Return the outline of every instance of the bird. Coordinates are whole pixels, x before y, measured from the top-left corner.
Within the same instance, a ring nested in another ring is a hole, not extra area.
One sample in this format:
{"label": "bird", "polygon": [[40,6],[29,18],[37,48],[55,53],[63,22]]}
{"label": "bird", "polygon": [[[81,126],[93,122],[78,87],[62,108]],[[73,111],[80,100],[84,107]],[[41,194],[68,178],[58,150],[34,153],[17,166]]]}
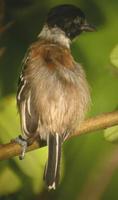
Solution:
{"label": "bird", "polygon": [[71,42],[83,32],[91,32],[95,30],[93,26],[87,22],[85,15],[79,7],[69,4],[62,4],[51,8],[47,15],[44,25],[38,36],[36,41],[31,44],[24,57],[22,64],[22,70],[19,78],[17,94],[16,96],[18,109],[20,117],[22,135],[17,142],[22,145],[22,149],[21,158],[23,158],[28,145],[28,139],[37,136],[43,141],[47,142],[48,150],[48,159],[45,166],[44,175],[44,180],[49,190],[52,189],[56,189],[60,181],[60,168],[62,145],[65,140],[70,136],[75,129],[77,125],[80,126],[84,119],[90,105],[91,99],[90,90],[83,67],[77,62],[75,60],[71,52]]}

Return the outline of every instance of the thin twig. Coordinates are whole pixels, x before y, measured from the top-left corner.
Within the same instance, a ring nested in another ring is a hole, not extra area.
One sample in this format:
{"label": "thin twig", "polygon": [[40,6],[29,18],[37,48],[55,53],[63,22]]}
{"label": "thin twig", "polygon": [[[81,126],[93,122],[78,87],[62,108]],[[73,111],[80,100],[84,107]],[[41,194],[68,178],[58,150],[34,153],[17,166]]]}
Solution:
{"label": "thin twig", "polygon": [[[118,111],[110,113],[106,113],[89,119],[83,122],[83,124],[78,128],[77,129],[70,137],[74,136],[78,136],[95,131],[103,129],[116,125],[118,125]],[[20,154],[21,152],[21,146],[19,144],[13,143],[7,143],[9,144],[4,144],[0,146],[0,160],[3,160],[11,158]],[[33,144],[28,147],[27,151],[30,151],[41,147],[43,146],[36,141]]]}

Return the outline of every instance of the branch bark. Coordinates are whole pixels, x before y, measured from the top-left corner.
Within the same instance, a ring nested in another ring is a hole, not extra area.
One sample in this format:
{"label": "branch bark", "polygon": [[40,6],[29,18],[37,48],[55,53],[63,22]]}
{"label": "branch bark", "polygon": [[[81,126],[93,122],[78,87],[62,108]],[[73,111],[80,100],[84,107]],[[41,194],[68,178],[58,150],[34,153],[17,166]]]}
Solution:
{"label": "branch bark", "polygon": [[[68,138],[70,138],[74,136],[78,136],[95,131],[103,129],[116,125],[118,125],[118,111],[116,111],[111,113],[107,113],[94,117],[90,118],[84,121],[81,126],[77,128],[75,132]],[[19,144],[11,142],[11,143],[0,145],[0,160],[3,160],[11,158],[15,156],[18,156],[21,152],[21,146]],[[35,149],[43,147],[42,146],[42,144],[40,144],[36,141],[34,141],[34,143],[28,147],[27,151],[30,151]]]}

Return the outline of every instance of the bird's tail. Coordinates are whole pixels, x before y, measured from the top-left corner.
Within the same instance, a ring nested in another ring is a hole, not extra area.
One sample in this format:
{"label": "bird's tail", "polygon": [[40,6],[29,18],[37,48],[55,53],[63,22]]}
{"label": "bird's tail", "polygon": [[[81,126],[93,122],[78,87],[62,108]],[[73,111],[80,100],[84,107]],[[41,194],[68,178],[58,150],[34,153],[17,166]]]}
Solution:
{"label": "bird's tail", "polygon": [[53,135],[51,133],[48,137],[48,142],[47,140],[48,150],[48,161],[46,165],[44,175],[44,179],[48,187],[48,189],[56,189],[56,185],[57,186],[59,182],[60,168],[61,152],[62,137],[57,133]]}

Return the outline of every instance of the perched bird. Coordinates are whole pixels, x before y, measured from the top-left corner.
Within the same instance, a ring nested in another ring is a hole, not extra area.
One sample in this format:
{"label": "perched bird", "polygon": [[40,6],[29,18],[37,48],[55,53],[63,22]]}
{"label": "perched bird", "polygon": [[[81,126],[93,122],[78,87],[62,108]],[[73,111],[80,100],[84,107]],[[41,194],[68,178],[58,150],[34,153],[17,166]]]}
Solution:
{"label": "perched bird", "polygon": [[41,140],[46,140],[48,147],[48,161],[47,161],[44,173],[44,179],[49,189],[55,189],[59,182],[59,173],[61,154],[61,146],[64,141],[72,132],[78,124],[80,125],[83,120],[90,101],[90,96],[88,84],[82,66],[75,61],[71,53],[70,46],[72,40],[81,33],[85,31],[94,31],[93,27],[87,23],[84,13],[77,7],[73,5],[68,4],[66,5],[60,5],[53,8],[49,12],[45,23],[38,37],[37,41],[32,44],[29,48],[23,61],[23,68],[19,80],[17,96],[17,102],[19,113],[20,113],[21,127],[23,135],[19,143],[23,146],[22,156],[23,156],[27,146],[27,142],[29,138],[34,138],[37,134]]}

